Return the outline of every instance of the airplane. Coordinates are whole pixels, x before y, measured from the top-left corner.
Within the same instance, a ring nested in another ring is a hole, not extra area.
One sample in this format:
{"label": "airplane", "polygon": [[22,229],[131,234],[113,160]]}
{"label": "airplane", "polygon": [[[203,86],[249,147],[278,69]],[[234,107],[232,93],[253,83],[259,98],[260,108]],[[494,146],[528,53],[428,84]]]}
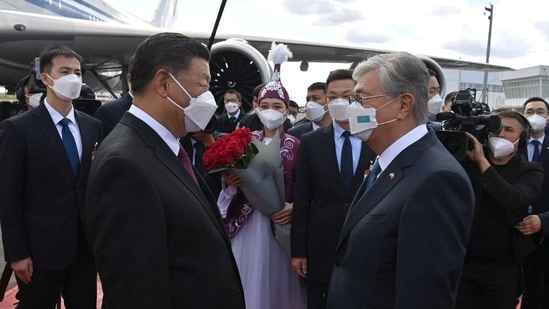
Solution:
{"label": "airplane", "polygon": [[[177,31],[171,27],[176,12],[177,0],[161,0],[151,22],[144,21],[123,9],[113,5],[114,1],[90,0],[0,0],[0,85],[5,85],[11,91],[16,83],[30,72],[32,60],[39,55],[42,49],[51,44],[65,45],[81,54],[85,62],[84,82],[94,90],[106,89],[116,98],[115,90],[128,91],[125,76],[127,72],[129,59],[138,45],[149,36],[161,32],[172,32]],[[348,63],[352,69],[360,62],[376,54],[393,52],[389,50],[372,49],[361,46],[348,46],[240,35],[216,34],[217,25],[221,17],[226,0],[221,4],[214,30],[211,34],[187,31],[181,33],[198,40],[209,46],[211,54],[210,68],[212,78],[210,89],[219,103],[218,113],[223,110],[222,97],[226,90],[234,89],[243,94],[243,107],[247,112],[252,106],[252,91],[255,86],[269,81],[272,71],[266,57],[273,41],[287,44],[294,54],[290,61],[300,61],[300,70],[306,71],[310,62]],[[424,61],[427,67],[435,71],[440,80],[441,93],[444,94],[446,83],[442,68],[466,70],[503,71],[514,70],[509,67],[422,55],[416,55]]]}

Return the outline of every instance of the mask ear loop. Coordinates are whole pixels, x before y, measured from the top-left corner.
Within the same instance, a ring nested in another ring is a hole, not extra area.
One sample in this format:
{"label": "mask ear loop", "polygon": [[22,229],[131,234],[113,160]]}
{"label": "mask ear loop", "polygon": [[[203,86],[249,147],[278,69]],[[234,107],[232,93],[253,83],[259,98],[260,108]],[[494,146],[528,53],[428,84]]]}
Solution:
{"label": "mask ear loop", "polygon": [[171,72],[168,72],[170,76],[173,80],[180,88],[181,89],[183,90],[188,97],[192,99],[192,98],[188,92],[186,90],[180,83],[172,74]]}

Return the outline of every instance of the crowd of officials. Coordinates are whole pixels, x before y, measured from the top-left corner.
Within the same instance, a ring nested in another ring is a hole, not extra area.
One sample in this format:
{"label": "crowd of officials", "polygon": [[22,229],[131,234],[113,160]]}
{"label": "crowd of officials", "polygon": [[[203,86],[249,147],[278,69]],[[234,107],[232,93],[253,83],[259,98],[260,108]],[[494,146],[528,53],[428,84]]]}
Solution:
{"label": "crowd of officials", "polygon": [[[53,308],[63,298],[66,308],[96,308],[96,279],[98,273],[104,293],[102,308],[247,308],[251,309],[430,308],[517,308],[549,308],[549,248],[544,238],[549,231],[549,181],[545,175],[549,162],[549,139],[545,139],[549,117],[549,106],[543,97],[526,99],[521,113],[509,110],[491,111],[502,121],[499,130],[489,133],[482,144],[476,135],[466,132],[469,143],[466,159],[458,162],[436,137],[436,126],[429,124],[437,112],[451,112],[455,91],[442,98],[437,77],[419,58],[405,52],[377,55],[357,65],[354,70],[335,70],[308,87],[304,119],[298,119],[298,104],[291,99],[283,84],[282,64],[292,54],[286,45],[273,43],[274,74],[269,82],[255,87],[251,111],[244,111],[242,94],[232,88],[223,95],[224,112],[214,117],[218,105],[210,91],[209,51],[203,44],[180,34],[159,32],[141,43],[130,60],[127,81],[131,90],[119,99],[102,105],[90,115],[76,108],[74,100],[82,96],[82,59],[78,53],[64,46],[50,46],[40,56],[41,81],[46,88],[44,93],[30,94],[27,77],[17,85],[17,97],[23,107],[0,123],[0,220],[5,259],[18,280],[18,308]],[[279,143],[284,183],[284,205],[277,213],[265,213],[251,203],[245,194],[261,195],[262,187],[243,193],[243,180],[229,171],[206,173],[201,156],[214,141],[242,126],[251,129],[254,138],[264,144]],[[290,226],[290,252],[284,250],[272,231],[275,225]]]}

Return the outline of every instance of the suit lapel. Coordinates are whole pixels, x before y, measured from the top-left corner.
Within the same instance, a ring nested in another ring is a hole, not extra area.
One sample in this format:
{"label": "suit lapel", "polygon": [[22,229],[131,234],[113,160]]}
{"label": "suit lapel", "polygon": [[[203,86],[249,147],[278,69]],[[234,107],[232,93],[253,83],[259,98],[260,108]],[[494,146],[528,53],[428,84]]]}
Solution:
{"label": "suit lapel", "polygon": [[326,155],[327,169],[328,167],[327,175],[337,175],[338,180],[335,185],[339,187],[337,191],[341,199],[345,199],[346,191],[342,180],[337,158],[334,136],[334,132],[333,123],[318,130],[323,130],[322,135],[325,140],[324,142],[319,142],[318,144],[321,149],[319,149],[320,153],[325,153]]}
{"label": "suit lapel", "polygon": [[437,143],[437,139],[433,132],[429,131],[426,135],[405,149],[379,174],[377,179],[366,193],[364,191],[366,182],[363,182],[354,199],[351,205],[344,224],[339,240],[338,249],[342,242],[348,235],[354,226],[368,213],[401,181],[406,177],[406,168],[412,165],[423,151]]}
{"label": "suit lapel", "polygon": [[[193,167],[196,176],[199,183],[198,185],[189,173],[185,169],[177,157],[156,133],[156,132],[142,121],[130,113],[126,113],[120,122],[132,127],[141,137],[146,144],[153,149],[154,155],[160,163],[164,165],[174,176],[178,178],[183,185],[199,200],[202,207],[206,212],[214,223],[219,232],[224,236],[227,234],[224,228],[213,209],[212,201],[215,204],[212,197],[209,201],[206,195],[209,190],[197,170]],[[206,187],[206,190],[201,189]]]}
{"label": "suit lapel", "polygon": [[60,164],[67,173],[74,177],[72,169],[65,149],[61,138],[57,129],[44,104],[42,104],[36,108],[36,112],[34,114],[35,118],[35,122],[37,126],[42,133],[45,141],[50,145],[53,151],[55,156],[60,162]]}
{"label": "suit lapel", "polygon": [[539,159],[539,163],[543,166],[544,166],[549,163],[549,136],[547,135],[545,135],[544,141],[541,147],[541,150]]}

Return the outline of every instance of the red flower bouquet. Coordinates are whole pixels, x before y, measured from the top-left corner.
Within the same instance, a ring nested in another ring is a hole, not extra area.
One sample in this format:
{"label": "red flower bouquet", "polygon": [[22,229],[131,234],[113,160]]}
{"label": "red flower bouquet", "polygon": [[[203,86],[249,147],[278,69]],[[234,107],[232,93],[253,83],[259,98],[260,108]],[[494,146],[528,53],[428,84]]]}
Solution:
{"label": "red flower bouquet", "polygon": [[252,134],[249,128],[238,128],[232,132],[221,137],[212,143],[208,149],[203,153],[203,168],[207,171],[216,171],[227,168],[246,169],[253,158],[258,153],[258,149],[254,143],[252,143]]}

